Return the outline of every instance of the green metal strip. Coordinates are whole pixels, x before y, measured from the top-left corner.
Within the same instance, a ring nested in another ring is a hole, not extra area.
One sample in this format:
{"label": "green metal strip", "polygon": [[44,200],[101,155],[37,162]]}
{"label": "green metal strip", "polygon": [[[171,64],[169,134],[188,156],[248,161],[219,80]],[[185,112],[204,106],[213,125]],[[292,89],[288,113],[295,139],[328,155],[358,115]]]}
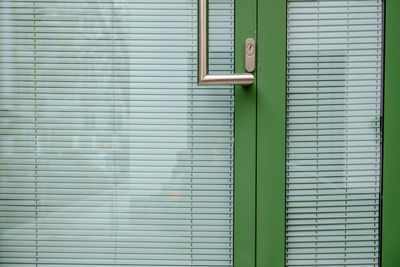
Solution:
{"label": "green metal strip", "polygon": [[384,110],[384,127],[383,184],[383,203],[382,256],[382,267],[395,267],[400,266],[400,193],[400,140],[400,61],[400,0],[386,0],[386,22],[385,45],[385,65]]}
{"label": "green metal strip", "polygon": [[257,104],[257,207],[256,212],[257,220],[256,235],[257,243],[256,259],[257,267],[283,267],[285,260],[285,120],[286,74],[286,1],[266,0],[259,0],[258,5],[258,38],[257,51],[258,55]]}
{"label": "green metal strip", "polygon": [[[249,87],[235,86],[235,183],[234,188],[235,192],[234,203],[234,267],[255,267],[255,187],[256,145],[256,83],[255,83]],[[256,0],[235,0],[235,72],[240,73],[245,72],[245,56],[244,52],[245,42],[247,38],[255,38],[256,26]]]}

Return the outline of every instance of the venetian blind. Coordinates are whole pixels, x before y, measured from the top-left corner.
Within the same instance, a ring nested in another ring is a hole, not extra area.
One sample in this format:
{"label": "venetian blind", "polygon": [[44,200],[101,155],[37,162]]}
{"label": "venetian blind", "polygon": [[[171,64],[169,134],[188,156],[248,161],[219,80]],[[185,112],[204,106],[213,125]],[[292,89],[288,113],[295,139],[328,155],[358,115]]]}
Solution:
{"label": "venetian blind", "polygon": [[286,266],[379,266],[379,231],[380,221],[379,214],[381,179],[381,135],[380,126],[382,86],[382,0],[289,0],[287,8],[287,114],[286,201]]}
{"label": "venetian blind", "polygon": [[[197,0],[50,0],[0,0],[0,7],[0,218],[0,266],[233,266],[233,132],[234,92],[231,86],[197,87]],[[233,0],[210,0],[210,71],[224,73],[233,71]]]}

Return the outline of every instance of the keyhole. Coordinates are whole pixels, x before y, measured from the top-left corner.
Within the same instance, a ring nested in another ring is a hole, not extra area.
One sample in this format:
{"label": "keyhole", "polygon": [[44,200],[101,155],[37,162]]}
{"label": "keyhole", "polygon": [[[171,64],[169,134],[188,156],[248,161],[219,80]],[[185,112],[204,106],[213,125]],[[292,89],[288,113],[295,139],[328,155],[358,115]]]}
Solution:
{"label": "keyhole", "polygon": [[248,44],[247,49],[247,55],[250,56],[254,55],[255,49],[254,50],[254,45],[252,44]]}

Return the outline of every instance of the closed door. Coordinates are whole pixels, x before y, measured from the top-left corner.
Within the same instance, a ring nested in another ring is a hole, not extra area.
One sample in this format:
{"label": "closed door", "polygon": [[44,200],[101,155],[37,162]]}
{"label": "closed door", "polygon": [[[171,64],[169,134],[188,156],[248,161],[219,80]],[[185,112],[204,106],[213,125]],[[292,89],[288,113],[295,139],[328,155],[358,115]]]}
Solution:
{"label": "closed door", "polygon": [[84,1],[0,0],[0,266],[244,266],[270,267],[289,266],[331,266],[386,267],[397,266],[398,243],[399,163],[398,91],[399,4],[394,0],[289,0],[276,1],[238,0],[88,0]]}
{"label": "closed door", "polygon": [[[0,266],[234,266],[246,266],[242,263],[254,261],[254,171],[255,160],[248,162],[246,158],[255,151],[255,87],[224,85],[197,86],[198,0],[164,1],[15,1],[1,0],[0,5],[1,16],[0,47],[0,107],[0,156],[1,178]],[[235,50],[239,51],[238,69],[244,69],[242,57],[247,33],[255,29],[255,22],[247,21],[235,32],[235,13],[245,2],[235,5],[233,0],[209,1],[209,71],[214,74],[235,72]],[[255,13],[254,5],[244,9]]]}
{"label": "closed door", "polygon": [[398,266],[398,219],[396,206],[398,202],[398,169],[396,161],[398,151],[398,81],[395,63],[398,59],[398,4],[393,1],[359,0],[355,1],[307,0],[290,0],[286,1],[259,1],[258,42],[259,52],[257,104],[257,266]]}

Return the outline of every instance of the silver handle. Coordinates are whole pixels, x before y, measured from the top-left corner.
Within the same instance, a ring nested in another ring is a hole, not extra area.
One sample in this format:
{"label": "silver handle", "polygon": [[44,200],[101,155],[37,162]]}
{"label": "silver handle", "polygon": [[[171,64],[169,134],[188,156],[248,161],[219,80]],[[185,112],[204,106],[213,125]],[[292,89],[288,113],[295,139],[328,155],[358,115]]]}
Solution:
{"label": "silver handle", "polygon": [[[250,73],[219,74],[208,74],[208,57],[207,48],[208,44],[207,37],[207,24],[208,0],[198,0],[198,49],[199,47],[198,56],[198,85],[235,84],[248,85],[254,83],[254,75]],[[251,55],[254,61],[254,54]],[[247,59],[247,52],[246,54],[246,61]]]}

